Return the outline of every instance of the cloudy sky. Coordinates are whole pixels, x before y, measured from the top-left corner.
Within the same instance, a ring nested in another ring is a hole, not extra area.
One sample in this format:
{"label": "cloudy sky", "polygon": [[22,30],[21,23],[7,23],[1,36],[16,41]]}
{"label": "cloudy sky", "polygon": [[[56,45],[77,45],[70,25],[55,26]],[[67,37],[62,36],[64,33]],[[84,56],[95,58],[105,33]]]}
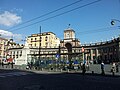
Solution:
{"label": "cloudy sky", "polygon": [[119,35],[120,31],[118,27],[120,24],[120,22],[116,22],[115,26],[111,26],[110,21],[111,23],[111,19],[116,19],[120,20],[120,0],[52,0],[52,3],[51,0],[0,0],[0,32],[1,36],[0,37],[13,38],[17,41],[19,41],[32,34],[39,33],[39,29],[41,25],[42,29],[42,32],[49,32],[47,31],[53,32],[57,35],[56,36],[63,40],[63,33],[66,28],[67,29],[69,24],[71,25],[70,27],[75,30],[76,34],[76,38],[80,38],[81,43],[88,43],[92,42],[109,40],[113,37],[117,37]]}
{"label": "cloudy sky", "polygon": [[4,11],[0,16],[0,24],[6,26],[13,26],[22,22],[21,17],[14,13],[12,13],[8,11]]}
{"label": "cloudy sky", "polygon": [[[22,23],[22,17],[18,15],[16,14],[18,13],[14,13],[10,11],[4,11],[0,13],[0,25],[3,27],[8,27],[9,28],[21,23]],[[13,38],[16,40],[14,41],[18,41],[22,40],[22,35],[18,33],[19,34],[11,32],[6,29],[0,29],[0,36],[6,38],[11,39],[9,38]],[[18,9],[14,10],[16,9],[13,10],[15,11]]]}

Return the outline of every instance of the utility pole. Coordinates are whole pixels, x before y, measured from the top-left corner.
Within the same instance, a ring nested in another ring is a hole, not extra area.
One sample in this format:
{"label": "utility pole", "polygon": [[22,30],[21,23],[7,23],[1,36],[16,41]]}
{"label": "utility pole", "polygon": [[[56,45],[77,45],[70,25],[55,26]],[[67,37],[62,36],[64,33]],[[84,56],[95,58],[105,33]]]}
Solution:
{"label": "utility pole", "polygon": [[39,37],[39,59],[38,57],[39,61],[39,65],[41,60],[40,59],[41,45],[41,27],[40,25]]}

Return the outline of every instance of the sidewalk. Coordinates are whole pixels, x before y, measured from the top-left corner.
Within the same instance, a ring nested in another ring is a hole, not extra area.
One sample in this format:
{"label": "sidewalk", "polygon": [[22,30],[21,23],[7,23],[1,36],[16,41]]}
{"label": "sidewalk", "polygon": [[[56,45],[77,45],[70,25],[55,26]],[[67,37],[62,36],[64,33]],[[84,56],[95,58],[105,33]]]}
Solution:
{"label": "sidewalk", "polygon": [[[90,65],[90,70],[86,72],[90,73],[91,71],[91,74],[93,70],[94,73],[101,74],[101,65],[99,64],[94,64]],[[108,64],[105,64],[105,69],[104,70],[106,75],[112,75],[111,69],[112,65]],[[115,75],[119,75],[120,77],[120,65],[119,68],[119,72],[116,73],[115,71]]]}
{"label": "sidewalk", "polygon": [[[39,70],[34,70],[36,69],[32,70],[27,70],[25,66],[14,66],[13,70],[14,69],[23,70],[37,73],[46,74],[52,74],[65,73],[82,73],[82,70],[74,71],[76,70],[65,70],[67,71],[61,70],[55,70],[57,69],[51,70],[45,70],[47,69]],[[86,74],[96,74],[101,75],[101,71],[100,64],[94,64],[90,65],[90,67],[88,71],[86,71]],[[105,65],[105,75],[112,75],[112,72],[110,71],[112,66],[113,65]],[[6,69],[11,70],[13,69],[9,66],[6,68],[5,65],[3,69],[1,66],[0,65],[0,69],[2,69],[8,70]],[[119,68],[119,72],[117,73],[115,73],[115,75],[120,76],[120,66]]]}

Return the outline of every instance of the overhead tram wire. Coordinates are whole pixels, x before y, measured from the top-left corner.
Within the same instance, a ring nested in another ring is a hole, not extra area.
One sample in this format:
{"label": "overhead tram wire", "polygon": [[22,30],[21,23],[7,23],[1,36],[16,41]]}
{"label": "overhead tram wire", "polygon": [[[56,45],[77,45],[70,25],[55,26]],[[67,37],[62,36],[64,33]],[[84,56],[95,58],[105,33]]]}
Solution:
{"label": "overhead tram wire", "polygon": [[97,29],[93,30],[89,30],[82,32],[78,32],[76,33],[82,35],[86,34],[95,33],[108,31],[113,31],[110,29],[114,28],[118,28],[119,30],[119,26],[114,26],[116,27],[109,27]]}
{"label": "overhead tram wire", "polygon": [[96,1],[83,5],[78,7],[64,12],[53,16],[47,18],[36,22],[22,27],[15,29],[11,30],[11,33],[13,31],[17,31],[17,30],[25,28],[33,25],[38,23],[43,22],[56,17],[60,16],[65,14],[76,10],[87,6],[91,5],[100,1],[102,0],[96,0]]}
{"label": "overhead tram wire", "polygon": [[24,22],[20,24],[10,28],[7,30],[11,30],[12,29],[20,26],[33,21],[38,19],[49,15],[56,12],[71,6],[80,2],[84,0],[79,0],[77,1],[72,3],[57,9],[49,12],[40,16],[34,18]]}

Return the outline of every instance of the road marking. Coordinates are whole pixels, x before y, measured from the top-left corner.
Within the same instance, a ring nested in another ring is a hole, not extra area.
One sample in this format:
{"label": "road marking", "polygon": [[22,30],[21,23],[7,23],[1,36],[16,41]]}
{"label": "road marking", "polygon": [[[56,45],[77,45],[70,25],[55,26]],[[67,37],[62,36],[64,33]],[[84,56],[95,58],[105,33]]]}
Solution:
{"label": "road marking", "polygon": [[12,72],[10,73],[2,73],[0,74],[0,78],[9,77],[18,76],[22,76],[27,75],[32,73],[26,72]]}

